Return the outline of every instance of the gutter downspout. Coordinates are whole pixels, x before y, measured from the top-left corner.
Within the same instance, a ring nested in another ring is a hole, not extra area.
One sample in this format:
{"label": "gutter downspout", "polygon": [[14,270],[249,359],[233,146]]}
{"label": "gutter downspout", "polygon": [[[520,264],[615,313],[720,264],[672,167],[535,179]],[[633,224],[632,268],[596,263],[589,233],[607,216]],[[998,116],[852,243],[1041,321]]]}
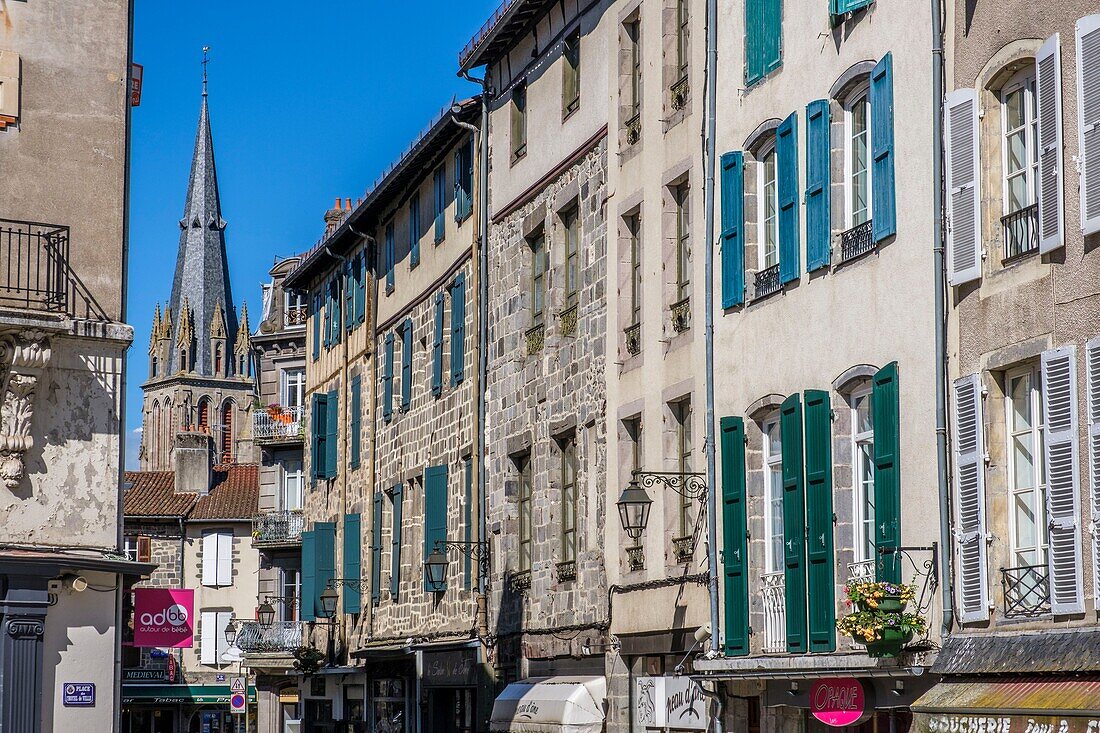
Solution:
{"label": "gutter downspout", "polygon": [[933,197],[934,253],[935,264],[934,277],[936,400],[936,430],[941,558],[940,578],[943,610],[942,632],[944,639],[950,635],[954,618],[951,576],[951,519],[949,487],[947,417],[947,346],[946,323],[945,253],[943,211],[944,186],[943,181],[943,153],[944,43],[940,0],[931,0],[932,41],[933,125],[933,180],[935,185]]}
{"label": "gutter downspout", "polygon": [[717,487],[716,482],[714,366],[714,333],[713,282],[715,241],[714,232],[716,121],[717,21],[717,0],[706,0],[706,30],[705,99],[706,113],[704,141],[704,161],[705,263],[704,290],[706,366],[705,382],[706,400],[705,429],[705,449],[707,465],[708,565],[708,583],[711,632],[709,654],[718,655],[721,649],[719,617],[718,576]]}

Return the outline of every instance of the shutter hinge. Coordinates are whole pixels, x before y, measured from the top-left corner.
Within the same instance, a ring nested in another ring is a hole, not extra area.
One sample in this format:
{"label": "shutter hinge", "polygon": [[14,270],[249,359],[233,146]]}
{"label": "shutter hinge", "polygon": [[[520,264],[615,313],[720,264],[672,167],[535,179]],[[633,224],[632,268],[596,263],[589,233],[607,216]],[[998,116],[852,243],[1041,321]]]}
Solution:
{"label": "shutter hinge", "polygon": [[836,414],[836,410],[832,408],[830,408],[830,421],[832,422],[836,420],[837,418]]}
{"label": "shutter hinge", "polygon": [[749,636],[753,636],[755,632],[751,626],[747,627],[747,632]]}
{"label": "shutter hinge", "polygon": [[836,513],[834,512],[832,515],[832,522],[834,525],[838,525],[838,518]]}

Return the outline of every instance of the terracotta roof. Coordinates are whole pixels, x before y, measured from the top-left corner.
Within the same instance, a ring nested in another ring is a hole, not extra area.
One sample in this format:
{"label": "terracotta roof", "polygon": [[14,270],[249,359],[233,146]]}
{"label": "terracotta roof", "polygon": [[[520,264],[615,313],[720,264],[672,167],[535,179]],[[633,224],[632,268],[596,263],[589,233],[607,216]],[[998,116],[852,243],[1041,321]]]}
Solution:
{"label": "terracotta roof", "polygon": [[142,517],[186,517],[195,504],[197,493],[176,493],[174,489],[174,474],[170,471],[127,471],[124,480],[131,485],[124,493],[124,515]]}
{"label": "terracotta roof", "polygon": [[131,484],[124,497],[124,515],[134,517],[183,517],[191,520],[250,519],[258,512],[259,485],[257,464],[233,464],[213,467],[213,486],[209,494],[203,496],[188,492],[176,492],[174,488],[174,472],[167,471],[126,472],[126,481]]}

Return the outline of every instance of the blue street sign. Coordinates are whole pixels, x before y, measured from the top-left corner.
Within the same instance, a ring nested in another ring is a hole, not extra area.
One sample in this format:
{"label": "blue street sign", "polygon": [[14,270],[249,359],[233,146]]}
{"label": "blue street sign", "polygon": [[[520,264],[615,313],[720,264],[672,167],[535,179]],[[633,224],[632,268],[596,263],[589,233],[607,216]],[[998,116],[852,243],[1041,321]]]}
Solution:
{"label": "blue street sign", "polygon": [[81,683],[67,682],[63,684],[63,704],[67,707],[95,707],[95,683]]}

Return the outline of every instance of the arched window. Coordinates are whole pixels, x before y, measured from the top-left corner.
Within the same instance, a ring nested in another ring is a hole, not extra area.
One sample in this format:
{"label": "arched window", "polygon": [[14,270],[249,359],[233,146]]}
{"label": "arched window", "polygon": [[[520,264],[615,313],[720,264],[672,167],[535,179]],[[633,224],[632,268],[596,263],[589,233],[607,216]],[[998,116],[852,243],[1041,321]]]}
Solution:
{"label": "arched window", "polygon": [[845,133],[844,143],[845,157],[844,165],[845,215],[845,229],[852,229],[871,220],[870,118],[872,113],[869,101],[869,86],[866,80],[859,83],[844,101]]}
{"label": "arched window", "polygon": [[234,416],[233,403],[228,401],[222,406],[221,421],[221,434],[220,438],[221,460],[222,463],[232,463],[234,460],[233,450],[234,446]]}
{"label": "arched window", "polygon": [[162,426],[161,423],[161,413],[159,403],[154,403],[152,408],[151,425],[150,433],[148,436],[149,446],[150,464],[153,469],[158,467],[160,459],[160,443]]}
{"label": "arched window", "polygon": [[208,433],[209,431],[209,413],[210,403],[209,399],[204,398],[200,400],[198,410],[198,422],[197,426],[200,431]]}
{"label": "arched window", "polygon": [[1038,121],[1036,97],[1036,71],[1034,63],[1028,63],[1005,83],[1000,90],[1002,183],[1003,197],[1001,218],[1004,238],[1004,260],[1038,248],[1037,210],[1038,192]]}
{"label": "arched window", "polygon": [[157,357],[153,355],[151,362],[151,377],[155,378],[159,376],[158,372],[159,366],[159,361]]}
{"label": "arched window", "polygon": [[223,366],[223,355],[222,346],[219,344],[215,346],[214,361],[214,374],[217,376],[222,376]]}
{"label": "arched window", "polygon": [[187,364],[187,354],[186,349],[181,349],[179,353],[179,362],[180,370],[185,372],[188,371]]}

